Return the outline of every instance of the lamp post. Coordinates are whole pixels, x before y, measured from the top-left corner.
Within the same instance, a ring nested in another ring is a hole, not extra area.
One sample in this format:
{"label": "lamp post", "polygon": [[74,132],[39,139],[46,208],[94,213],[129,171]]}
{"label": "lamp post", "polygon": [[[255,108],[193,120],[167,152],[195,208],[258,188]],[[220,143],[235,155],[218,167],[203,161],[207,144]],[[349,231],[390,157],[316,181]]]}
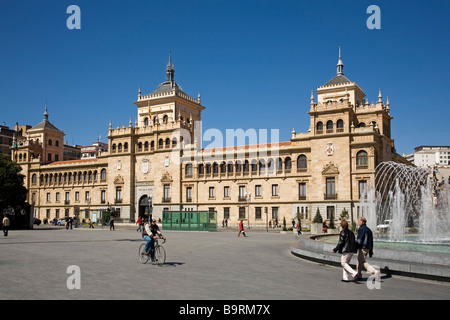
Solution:
{"label": "lamp post", "polygon": [[247,210],[248,218],[247,223],[248,221],[248,226],[246,227],[250,228],[249,224],[250,218],[249,205],[251,198],[251,192],[247,193],[249,194],[246,193],[245,198],[247,202]]}

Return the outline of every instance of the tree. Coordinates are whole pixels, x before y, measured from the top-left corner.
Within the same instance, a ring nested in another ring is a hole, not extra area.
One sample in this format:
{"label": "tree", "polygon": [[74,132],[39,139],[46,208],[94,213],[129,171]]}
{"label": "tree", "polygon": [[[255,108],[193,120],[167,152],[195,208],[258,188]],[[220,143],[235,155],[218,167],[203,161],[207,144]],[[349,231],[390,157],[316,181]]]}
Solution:
{"label": "tree", "polygon": [[27,190],[24,185],[24,175],[20,173],[22,169],[20,165],[12,161],[4,154],[0,154],[0,214],[8,207],[16,208],[23,207],[27,198]]}
{"label": "tree", "polygon": [[313,220],[313,223],[322,223],[323,221],[323,219],[320,213],[320,211],[318,207],[316,213],[316,214]]}

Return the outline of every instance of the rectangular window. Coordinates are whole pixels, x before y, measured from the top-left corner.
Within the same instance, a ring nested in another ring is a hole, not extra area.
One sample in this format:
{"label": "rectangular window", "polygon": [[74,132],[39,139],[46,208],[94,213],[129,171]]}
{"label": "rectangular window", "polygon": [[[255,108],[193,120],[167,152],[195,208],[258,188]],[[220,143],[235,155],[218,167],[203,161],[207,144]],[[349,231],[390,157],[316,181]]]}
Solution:
{"label": "rectangular window", "polygon": [[299,200],[306,200],[306,183],[299,183]]}
{"label": "rectangular window", "polygon": [[116,189],[116,202],[120,203],[122,200],[122,190],[121,186],[117,186]]}
{"label": "rectangular window", "polygon": [[326,195],[329,196],[334,196],[336,195],[335,190],[335,178],[333,177],[329,178],[326,178]]}
{"label": "rectangular window", "polygon": [[255,207],[255,218],[256,220],[261,219],[262,219],[262,208],[260,207]]}
{"label": "rectangular window", "polygon": [[101,202],[102,204],[106,203],[106,190],[101,190]]}
{"label": "rectangular window", "polygon": [[366,180],[362,180],[360,181],[359,182],[359,198],[361,199],[362,197],[366,197],[367,195],[367,182]]}
{"label": "rectangular window", "polygon": [[335,219],[335,207],[333,206],[327,206],[327,220]]}
{"label": "rectangular window", "polygon": [[280,208],[276,207],[272,207],[272,219],[278,219],[278,209]]}
{"label": "rectangular window", "polygon": [[272,196],[279,196],[278,184],[273,184],[272,187]]}
{"label": "rectangular window", "polygon": [[49,202],[50,202],[51,197],[50,199],[50,193],[47,193],[46,196],[46,201]]}
{"label": "rectangular window", "polygon": [[239,207],[239,219],[245,219],[245,214],[246,212],[245,207]]}
{"label": "rectangular window", "polygon": [[210,200],[211,198],[215,198],[215,188],[213,187],[209,187],[209,196]]}
{"label": "rectangular window", "polygon": [[58,191],[56,194],[56,202],[59,202],[60,200],[60,194]]}
{"label": "rectangular window", "polygon": [[61,210],[57,209],[55,211],[55,216],[58,220],[59,216],[59,211]]}
{"label": "rectangular window", "polygon": [[89,191],[86,191],[85,194],[85,200],[88,201],[90,200],[90,195]]}
{"label": "rectangular window", "polygon": [[260,185],[255,185],[255,197],[262,197],[262,186]]}
{"label": "rectangular window", "polygon": [[224,207],[224,219],[229,219],[230,215],[230,208],[228,207]]}
{"label": "rectangular window", "polygon": [[245,201],[246,199],[247,194],[246,191],[245,185],[240,185],[239,188],[239,199],[237,200],[241,201]]}
{"label": "rectangular window", "polygon": [[192,202],[192,187],[186,187],[186,202]]}
{"label": "rectangular window", "polygon": [[225,198],[229,198],[230,196],[230,187],[228,186],[224,186],[224,196]]}
{"label": "rectangular window", "polygon": [[165,184],[164,187],[164,201],[166,202],[170,201],[171,196],[170,193],[170,184]]}

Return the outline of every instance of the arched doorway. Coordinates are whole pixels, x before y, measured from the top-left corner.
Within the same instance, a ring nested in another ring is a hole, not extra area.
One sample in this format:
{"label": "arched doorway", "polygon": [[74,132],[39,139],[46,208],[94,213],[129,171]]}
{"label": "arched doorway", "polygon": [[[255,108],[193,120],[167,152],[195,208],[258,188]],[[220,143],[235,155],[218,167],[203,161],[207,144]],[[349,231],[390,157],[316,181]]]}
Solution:
{"label": "arched doorway", "polygon": [[139,212],[138,210],[139,217],[151,218],[152,214],[152,199],[146,195],[144,195],[140,198],[139,203]]}

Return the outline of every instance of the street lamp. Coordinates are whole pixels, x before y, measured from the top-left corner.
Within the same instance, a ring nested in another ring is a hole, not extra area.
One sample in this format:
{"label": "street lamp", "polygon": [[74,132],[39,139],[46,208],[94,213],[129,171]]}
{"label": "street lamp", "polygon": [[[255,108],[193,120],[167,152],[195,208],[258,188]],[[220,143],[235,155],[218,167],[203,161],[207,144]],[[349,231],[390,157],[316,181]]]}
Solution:
{"label": "street lamp", "polygon": [[251,198],[251,192],[247,193],[249,194],[246,193],[245,195],[245,199],[247,202],[247,210],[248,218],[247,223],[248,221],[248,226],[246,227],[250,228],[249,224],[250,218],[249,205]]}

